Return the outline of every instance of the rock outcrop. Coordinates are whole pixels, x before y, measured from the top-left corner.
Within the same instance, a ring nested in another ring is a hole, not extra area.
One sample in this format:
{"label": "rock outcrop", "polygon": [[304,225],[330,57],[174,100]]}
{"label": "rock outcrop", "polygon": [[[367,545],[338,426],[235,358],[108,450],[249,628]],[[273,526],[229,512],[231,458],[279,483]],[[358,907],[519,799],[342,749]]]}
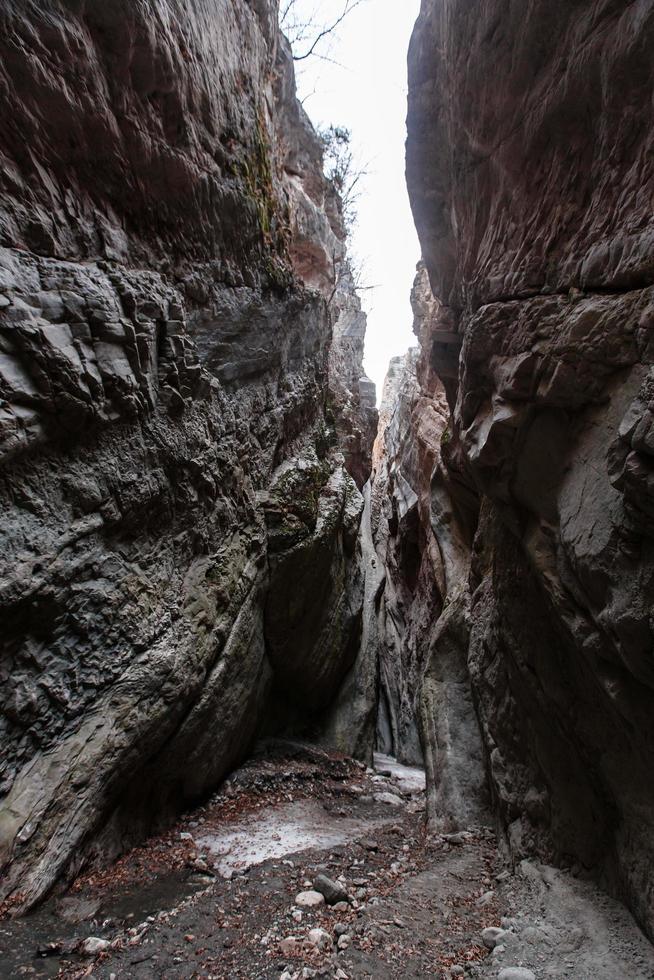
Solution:
{"label": "rock outcrop", "polygon": [[[5,3],[0,18],[0,184],[0,745],[0,894],[31,906],[61,877],[91,858],[105,858],[210,790],[243,755],[262,724],[280,728],[280,703],[287,723],[317,725],[356,656],[364,597],[356,535],[370,450],[371,401],[359,384],[364,323],[346,284],[334,311],[334,255],[345,256],[336,192],[323,178],[320,144],[295,97],[292,64],[273,0],[207,0],[73,4],[44,0],[33,4]],[[340,338],[354,335],[352,363]]]}
{"label": "rock outcrop", "polygon": [[654,586],[653,498],[654,227],[650,52],[654,41],[654,4],[564,3],[556,11],[544,0],[516,6],[489,0],[471,6],[458,0],[425,0],[411,45],[407,172],[413,210],[438,311],[421,335],[423,361],[442,374],[452,411],[451,432],[444,460],[455,499],[475,534],[469,579],[471,628],[468,661],[495,808],[515,857],[529,852],[594,871],[613,892],[626,899],[650,935],[654,935],[654,900],[649,873],[653,858],[654,689],[652,598]]}

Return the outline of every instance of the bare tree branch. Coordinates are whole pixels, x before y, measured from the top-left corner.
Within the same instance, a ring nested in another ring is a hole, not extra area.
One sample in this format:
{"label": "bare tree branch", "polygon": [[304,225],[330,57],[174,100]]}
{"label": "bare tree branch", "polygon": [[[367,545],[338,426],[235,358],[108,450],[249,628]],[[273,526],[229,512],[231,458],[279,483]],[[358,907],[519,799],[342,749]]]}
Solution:
{"label": "bare tree branch", "polygon": [[367,0],[345,0],[344,6],[340,15],[328,23],[318,21],[316,12],[303,18],[296,15],[298,0],[288,0],[280,13],[280,24],[287,35],[294,52],[298,47],[308,44],[307,48],[298,54],[293,54],[294,61],[303,61],[313,56],[319,57],[323,60],[330,60],[324,54],[320,54],[317,49],[323,41],[332,35],[350,13]]}

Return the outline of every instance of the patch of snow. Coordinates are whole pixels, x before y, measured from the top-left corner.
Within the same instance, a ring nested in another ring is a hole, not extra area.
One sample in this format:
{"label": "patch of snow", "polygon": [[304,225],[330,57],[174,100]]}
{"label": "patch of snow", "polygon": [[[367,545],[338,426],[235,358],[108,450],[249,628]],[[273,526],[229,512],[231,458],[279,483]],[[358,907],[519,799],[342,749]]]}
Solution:
{"label": "patch of snow", "polygon": [[302,800],[273,808],[231,824],[226,828],[203,826],[203,834],[196,837],[196,844],[218,859],[214,865],[221,876],[229,872],[241,871],[270,859],[280,858],[310,848],[328,849],[369,834],[371,830],[389,823],[394,818],[370,819],[351,817],[340,817],[336,819],[314,800]]}
{"label": "patch of snow", "polygon": [[407,793],[416,794],[425,791],[426,779],[424,769],[404,765],[400,763],[393,757],[380,753],[374,753],[374,768],[379,772],[389,772],[401,791]]}

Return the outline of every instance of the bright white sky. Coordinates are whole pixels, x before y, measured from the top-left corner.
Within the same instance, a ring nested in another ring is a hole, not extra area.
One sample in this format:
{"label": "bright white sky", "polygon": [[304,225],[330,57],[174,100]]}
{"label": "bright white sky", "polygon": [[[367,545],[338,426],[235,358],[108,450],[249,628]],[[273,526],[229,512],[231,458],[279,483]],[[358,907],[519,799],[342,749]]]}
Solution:
{"label": "bright white sky", "polygon": [[[407,57],[410,35],[419,11],[420,0],[366,0],[346,18],[327,48],[322,48],[338,65],[314,58],[296,64],[299,94],[314,125],[343,125],[352,131],[352,144],[358,161],[369,172],[360,185],[361,193],[358,203],[358,217],[351,246],[356,262],[362,269],[362,285],[376,288],[360,292],[368,317],[365,363],[367,374],[376,382],[378,400],[389,360],[417,342],[412,332],[410,292],[420,251],[406,192],[404,151],[406,131]],[[317,11],[321,21],[334,21],[343,9],[344,0],[296,0],[300,10]]]}

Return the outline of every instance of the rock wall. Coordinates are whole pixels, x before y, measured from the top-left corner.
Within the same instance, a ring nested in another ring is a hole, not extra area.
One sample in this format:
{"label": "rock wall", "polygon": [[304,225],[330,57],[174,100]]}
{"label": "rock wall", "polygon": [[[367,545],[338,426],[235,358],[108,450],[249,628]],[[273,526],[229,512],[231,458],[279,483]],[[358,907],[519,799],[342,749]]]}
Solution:
{"label": "rock wall", "polygon": [[[450,438],[448,401],[444,384],[418,348],[391,362],[381,407],[379,434],[373,453],[371,521],[377,556],[386,573],[377,603],[379,676],[377,746],[409,763],[424,764],[428,773],[428,807],[431,824],[447,831],[486,819],[488,804],[482,748],[467,668],[467,654],[470,626],[469,574],[471,531],[459,506],[450,471],[445,464]],[[438,320],[440,310],[431,293],[424,265],[419,265],[413,291],[414,331],[420,339]]]}
{"label": "rock wall", "polygon": [[652,597],[654,584],[653,497],[654,228],[650,193],[654,185],[651,114],[654,3],[568,2],[558,5],[555,18],[546,0],[517,4],[489,0],[473,5],[457,0],[424,0],[409,54],[408,185],[424,257],[440,311],[421,338],[423,359],[443,374],[453,415],[447,464],[463,510],[478,522],[472,553],[469,665],[494,804],[514,856],[534,851],[546,858],[590,870],[631,906],[650,935],[654,935],[654,898],[649,871],[653,857],[654,686]]}
{"label": "rock wall", "polygon": [[377,433],[378,421],[375,384],[363,372],[363,359],[366,328],[366,315],[362,310],[349,266],[345,265],[337,271],[337,281],[329,300],[334,329],[330,353],[329,372],[332,403],[332,418],[339,444],[345,453],[346,465],[361,490],[370,476],[372,464],[372,447]]}
{"label": "rock wall", "polygon": [[71,4],[58,0],[3,4],[0,16],[0,502],[0,893],[27,907],[86,860],[104,859],[210,790],[243,755],[263,725],[318,723],[355,657],[360,633],[363,590],[356,537],[363,501],[345,462],[361,485],[370,451],[363,429],[355,450],[340,435],[371,410],[360,390],[363,320],[343,380],[332,352],[332,336],[347,332],[339,314],[357,304],[344,285],[334,312],[334,255],[345,257],[336,193],[323,177],[320,144],[295,97],[293,67],[272,0],[161,0]]}

